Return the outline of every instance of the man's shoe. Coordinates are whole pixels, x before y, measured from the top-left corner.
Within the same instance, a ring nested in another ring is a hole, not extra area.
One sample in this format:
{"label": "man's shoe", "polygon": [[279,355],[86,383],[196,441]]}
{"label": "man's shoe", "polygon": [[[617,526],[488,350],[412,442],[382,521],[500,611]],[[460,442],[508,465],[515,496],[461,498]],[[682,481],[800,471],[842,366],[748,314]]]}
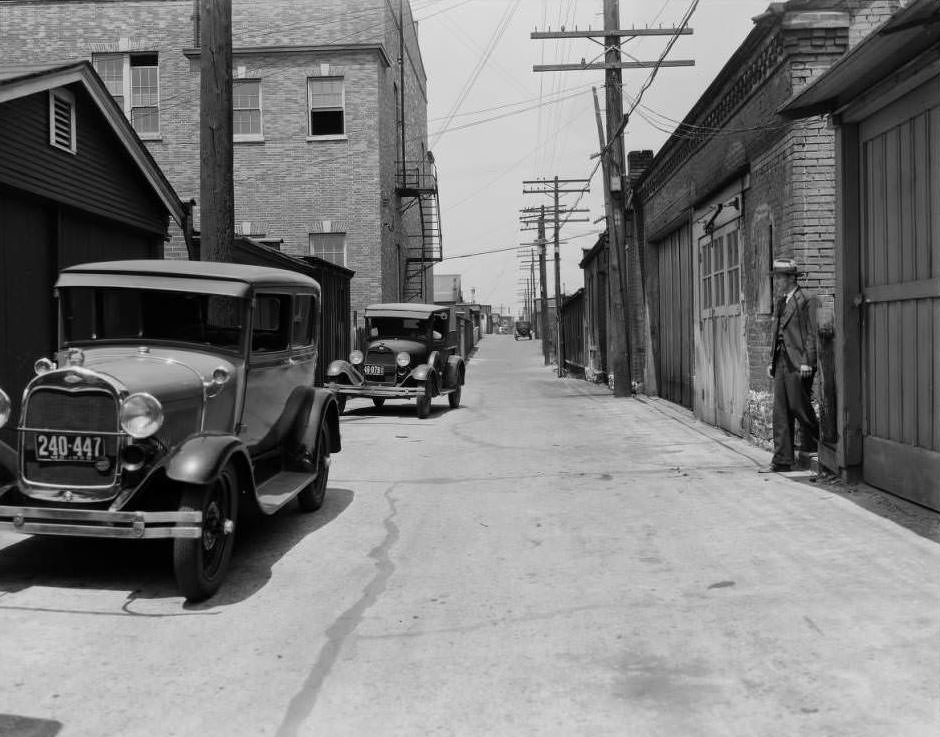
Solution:
{"label": "man's shoe", "polygon": [[758,469],[758,473],[770,473],[789,472],[792,466],[784,464],[773,463],[768,466]]}

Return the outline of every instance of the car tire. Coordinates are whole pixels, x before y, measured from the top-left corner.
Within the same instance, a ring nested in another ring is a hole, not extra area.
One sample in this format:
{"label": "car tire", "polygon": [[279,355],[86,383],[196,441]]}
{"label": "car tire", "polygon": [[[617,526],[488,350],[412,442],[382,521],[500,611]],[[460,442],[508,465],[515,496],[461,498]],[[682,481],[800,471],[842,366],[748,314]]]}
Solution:
{"label": "car tire", "polygon": [[207,486],[187,485],[182,492],[179,511],[200,511],[203,515],[203,534],[198,538],[175,538],[173,549],[174,574],[180,591],[188,601],[195,602],[207,599],[217,592],[227,573],[234,544],[234,528],[229,523],[233,524],[237,514],[238,492],[238,474],[230,463],[222,471],[217,479]]}
{"label": "car tire", "polygon": [[381,397],[377,397],[372,399],[373,404],[376,408],[380,408],[384,406],[386,399]]}
{"label": "car tire", "polygon": [[321,508],[325,498],[330,466],[330,456],[327,431],[325,423],[320,426],[317,437],[317,441],[315,465],[317,474],[315,480],[302,489],[297,496],[298,505],[302,512],[314,512]]}
{"label": "car tire", "polygon": [[461,385],[458,384],[454,389],[455,390],[448,395],[448,399],[449,405],[451,409],[455,409],[459,406],[461,397],[462,389]]}
{"label": "car tire", "polygon": [[426,383],[424,389],[424,393],[417,398],[416,403],[417,417],[420,419],[424,419],[428,417],[430,413],[431,401],[431,388],[429,383]]}

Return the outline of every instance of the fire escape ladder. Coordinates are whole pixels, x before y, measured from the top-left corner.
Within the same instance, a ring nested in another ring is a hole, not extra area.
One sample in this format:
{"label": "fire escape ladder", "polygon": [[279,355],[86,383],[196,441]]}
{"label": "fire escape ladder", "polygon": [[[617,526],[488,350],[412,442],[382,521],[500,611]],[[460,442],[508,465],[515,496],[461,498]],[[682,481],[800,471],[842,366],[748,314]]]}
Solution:
{"label": "fire escape ladder", "polygon": [[401,199],[403,212],[410,209],[416,204],[420,226],[420,232],[409,236],[405,254],[405,270],[402,297],[405,302],[430,302],[431,298],[425,295],[426,272],[435,264],[442,260],[442,236],[436,173],[432,162],[406,162],[406,167],[399,167],[397,191]]}

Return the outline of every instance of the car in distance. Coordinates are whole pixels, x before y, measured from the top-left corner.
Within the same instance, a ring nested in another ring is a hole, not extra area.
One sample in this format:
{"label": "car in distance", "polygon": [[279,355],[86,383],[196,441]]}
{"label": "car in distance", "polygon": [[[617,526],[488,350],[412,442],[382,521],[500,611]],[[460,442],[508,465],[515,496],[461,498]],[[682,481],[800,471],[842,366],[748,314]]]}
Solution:
{"label": "car in distance", "polygon": [[515,322],[514,329],[514,340],[526,339],[531,340],[533,339],[533,335],[530,321],[519,320]]}
{"label": "car in distance", "polygon": [[453,308],[439,305],[408,303],[390,303],[369,305],[365,312],[366,343],[363,350],[353,350],[348,360],[334,360],[327,369],[327,387],[336,392],[342,408],[349,397],[368,397],[379,408],[388,400],[415,400],[417,416],[422,419],[429,416],[432,398],[446,395],[451,409],[459,406],[466,373],[464,360],[458,353],[459,340]]}
{"label": "car in distance", "polygon": [[[312,386],[317,355],[321,288],[312,278],[286,270],[204,262],[139,260],[82,264],[62,270],[57,281],[60,332],[57,359],[40,358],[22,396],[15,450],[0,441],[0,527],[24,533],[113,538],[172,538],[174,574],[182,595],[193,601],[207,599],[219,589],[229,567],[237,520],[272,514],[296,497],[302,510],[315,511],[324,501],[331,454],[340,450],[339,410],[332,392]],[[10,396],[0,387],[0,427],[10,419]]]}

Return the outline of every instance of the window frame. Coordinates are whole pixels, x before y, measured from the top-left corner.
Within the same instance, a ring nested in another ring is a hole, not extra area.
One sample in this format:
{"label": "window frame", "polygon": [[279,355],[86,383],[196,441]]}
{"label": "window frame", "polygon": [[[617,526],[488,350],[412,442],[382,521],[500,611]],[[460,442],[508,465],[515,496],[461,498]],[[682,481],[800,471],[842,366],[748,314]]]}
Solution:
{"label": "window frame", "polygon": [[[347,233],[343,231],[337,232],[310,232],[308,235],[308,254],[342,267],[347,268],[348,253],[347,240]],[[315,252],[314,243],[314,237],[329,237],[336,236],[341,238],[342,254],[342,261],[339,262],[331,258],[328,258]]]}
{"label": "window frame", "polygon": [[[308,76],[306,88],[307,96],[306,100],[307,132],[307,141],[347,140],[346,101],[346,94],[345,75],[328,75]],[[340,106],[313,107],[312,100],[312,89],[315,82],[339,81],[341,85],[340,93],[341,101]],[[337,111],[341,112],[342,132],[338,133],[317,134],[313,133],[313,110],[328,111]]]}
{"label": "window frame", "polygon": [[[264,141],[264,119],[263,96],[263,86],[261,78],[250,77],[233,79],[233,94],[232,98],[233,116],[233,142],[255,142]],[[258,94],[258,108],[244,107],[238,108],[235,103],[236,99],[235,87],[240,84],[253,83],[257,84]],[[257,109],[259,120],[259,132],[239,133],[235,132],[235,115],[237,111],[252,111]]]}
{"label": "window frame", "polygon": [[[106,87],[141,140],[159,140],[162,136],[161,107],[161,79],[159,63],[159,51],[134,51],[132,52],[109,52],[92,54],[92,65],[104,82]],[[134,105],[134,86],[132,69],[136,67],[153,69],[156,75],[155,86],[155,105]],[[121,77],[120,81],[121,93],[119,97],[112,88],[116,81],[105,77],[99,70],[98,63],[107,59],[120,59]],[[156,130],[138,130],[134,123],[134,110],[155,109]],[[131,64],[134,57],[155,57],[156,64]]]}

